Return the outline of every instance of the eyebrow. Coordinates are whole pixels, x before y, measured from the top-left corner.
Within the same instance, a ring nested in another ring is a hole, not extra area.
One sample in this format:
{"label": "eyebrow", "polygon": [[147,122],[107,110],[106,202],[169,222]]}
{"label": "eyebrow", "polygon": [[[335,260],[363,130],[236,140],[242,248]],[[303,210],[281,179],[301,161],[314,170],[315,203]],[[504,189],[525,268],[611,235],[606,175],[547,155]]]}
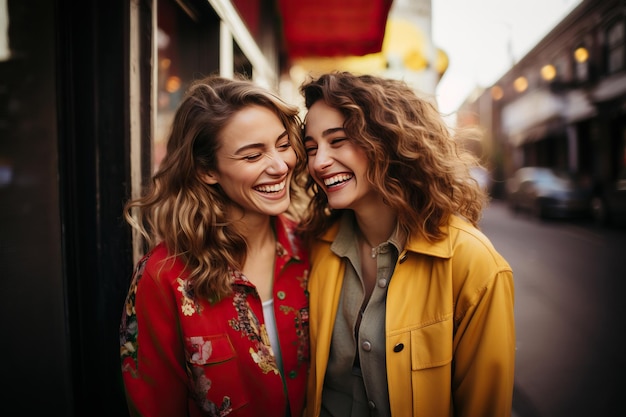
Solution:
{"label": "eyebrow", "polygon": [[[334,127],[336,128],[331,128],[327,129],[322,132],[322,137],[325,137],[330,135],[339,131],[345,131],[344,127]],[[314,139],[310,136],[305,136],[304,141],[305,142],[312,140]]]}
{"label": "eyebrow", "polygon": [[[245,145],[235,151],[234,155],[238,155],[250,149],[263,148],[265,147],[265,144],[261,143],[254,143],[246,145]],[[288,133],[285,129],[285,131],[279,135],[276,139],[276,143],[277,142],[284,137],[288,135]]]}

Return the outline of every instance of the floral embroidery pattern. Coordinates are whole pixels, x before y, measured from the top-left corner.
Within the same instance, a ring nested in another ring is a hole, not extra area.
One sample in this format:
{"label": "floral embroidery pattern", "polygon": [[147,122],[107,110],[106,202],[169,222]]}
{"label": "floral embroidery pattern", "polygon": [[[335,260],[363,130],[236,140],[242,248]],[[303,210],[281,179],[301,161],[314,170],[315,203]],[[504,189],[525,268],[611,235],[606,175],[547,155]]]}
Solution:
{"label": "floral embroidery pattern", "polygon": [[[120,328],[120,353],[122,361],[122,371],[130,372],[133,377],[137,377],[137,338],[138,328],[135,307],[135,301],[137,289],[137,284],[143,275],[148,258],[146,257],[143,261],[138,264],[133,277],[125,303]],[[125,360],[129,357],[132,361],[133,367]]]}
{"label": "floral embroidery pattern", "polygon": [[265,325],[261,325],[258,319],[253,313],[247,300],[247,294],[244,290],[237,288],[233,295],[233,304],[237,313],[237,319],[233,319],[229,320],[229,325],[235,330],[240,332],[254,344],[249,350],[250,355],[264,373],[273,372],[278,375],[279,371],[273,353]]}
{"label": "floral embroidery pattern", "polygon": [[190,344],[194,349],[193,351],[189,351],[190,355],[188,360],[194,364],[203,364],[207,362],[211,356],[212,352],[212,342],[201,337],[193,336],[188,338]]}
{"label": "floral embroidery pattern", "polygon": [[297,310],[292,307],[286,306],[281,306],[280,309],[285,315],[290,314],[294,315],[294,324],[298,340],[297,356],[298,362],[308,361],[310,356],[309,347],[309,312],[308,308],[304,308]]}
{"label": "floral embroidery pattern", "polygon": [[300,283],[300,287],[306,290],[308,286],[309,272],[308,270],[305,270],[303,275],[296,278]]}
{"label": "floral embroidery pattern", "polygon": [[276,251],[277,257],[282,258],[288,257],[288,255],[289,255],[287,251],[284,247],[280,242],[277,242],[276,245]]}
{"label": "floral embroidery pattern", "polygon": [[189,287],[189,281],[181,278],[176,278],[178,285],[177,290],[181,293],[183,297],[181,303],[181,310],[184,316],[191,316],[195,313],[201,314],[202,308],[195,300],[193,292]]}
{"label": "floral embroidery pattern", "polygon": [[213,349],[212,342],[199,336],[192,336],[187,339],[188,362],[191,366],[188,365],[187,370],[193,385],[192,391],[194,399],[200,408],[210,416],[219,417],[226,416],[232,412],[232,406],[230,398],[226,396],[222,398],[222,403],[219,407],[213,402],[208,399],[207,393],[211,388],[212,382],[207,376],[203,367],[211,357]]}
{"label": "floral embroidery pattern", "polygon": [[207,393],[211,387],[211,381],[206,376],[203,368],[198,366],[193,366],[187,371],[191,372],[191,376],[190,380],[193,381],[193,393],[194,399],[198,406],[211,417],[224,417],[232,412],[232,408],[231,399],[227,396],[222,397],[222,403],[219,407],[207,398]]}

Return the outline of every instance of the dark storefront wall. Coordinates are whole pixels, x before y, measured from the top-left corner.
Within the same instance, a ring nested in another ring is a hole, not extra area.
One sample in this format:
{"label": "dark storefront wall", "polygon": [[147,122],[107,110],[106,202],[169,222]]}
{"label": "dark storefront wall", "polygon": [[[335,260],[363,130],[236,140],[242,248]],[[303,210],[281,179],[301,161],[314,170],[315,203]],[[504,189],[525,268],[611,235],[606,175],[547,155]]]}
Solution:
{"label": "dark storefront wall", "polygon": [[[0,63],[0,166],[4,172],[0,186],[0,290],[3,300],[0,306],[3,339],[2,344],[3,358],[0,415],[39,415],[45,410],[66,410],[71,400],[67,329],[65,315],[60,216],[60,204],[58,174],[58,141],[56,125],[57,109],[55,89],[55,60],[54,9],[52,1],[17,2],[9,1],[11,19],[8,33],[13,57]],[[37,13],[30,13],[30,7],[36,7]],[[37,36],[24,36],[27,31]]]}
{"label": "dark storefront wall", "polygon": [[9,1],[8,7],[10,59],[0,62],[0,167],[3,173],[0,185],[0,286],[4,299],[1,306],[4,363],[2,370],[3,385],[0,409],[2,415],[124,416],[126,412],[119,376],[118,324],[131,268],[130,238],[120,218],[121,204],[127,193],[128,162],[127,71],[125,35],[127,11],[124,1],[114,5],[95,1],[50,0]]}

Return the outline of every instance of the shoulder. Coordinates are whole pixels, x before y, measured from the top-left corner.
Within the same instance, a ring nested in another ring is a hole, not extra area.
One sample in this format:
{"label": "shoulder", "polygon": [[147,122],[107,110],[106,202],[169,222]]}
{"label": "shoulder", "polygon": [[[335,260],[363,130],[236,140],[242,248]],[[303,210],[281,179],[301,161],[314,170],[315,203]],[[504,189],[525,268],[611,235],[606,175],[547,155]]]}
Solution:
{"label": "shoulder", "polygon": [[185,268],[183,262],[179,259],[170,255],[166,246],[162,243],[160,243],[147,253],[139,263],[138,268],[142,268],[144,272],[140,275],[146,275],[156,282],[162,284],[171,284],[179,278],[183,277]]}
{"label": "shoulder", "polygon": [[[491,303],[495,306],[513,306],[514,281],[512,268],[503,256],[499,253],[486,235],[468,222],[460,218],[455,218],[450,221],[448,236],[452,250],[449,269],[455,294],[455,321],[460,320],[469,309],[485,300],[496,298],[504,301],[501,303]],[[507,312],[500,310],[502,317],[507,317]]]}
{"label": "shoulder", "polygon": [[[451,255],[449,259],[449,272],[458,298],[457,302],[460,306],[459,311],[463,311],[468,306],[476,304],[481,297],[488,292],[511,293],[513,286],[513,271],[506,259],[497,251],[492,243],[485,234],[468,222],[460,218],[450,220],[448,239],[450,240]],[[465,297],[465,301],[460,300]]]}
{"label": "shoulder", "polygon": [[487,236],[469,222],[458,216],[452,216],[449,221],[442,229],[445,235],[444,239],[434,242],[428,242],[420,235],[416,234],[411,236],[407,242],[406,249],[410,252],[425,255],[451,263],[456,273],[464,270],[481,272],[487,274],[510,268],[507,262],[495,248]]}
{"label": "shoulder", "polygon": [[453,257],[464,259],[469,262],[482,262],[487,264],[491,264],[496,268],[510,269],[509,265],[502,255],[498,252],[489,238],[481,231],[465,220],[454,215],[449,222],[449,233],[450,245]]}

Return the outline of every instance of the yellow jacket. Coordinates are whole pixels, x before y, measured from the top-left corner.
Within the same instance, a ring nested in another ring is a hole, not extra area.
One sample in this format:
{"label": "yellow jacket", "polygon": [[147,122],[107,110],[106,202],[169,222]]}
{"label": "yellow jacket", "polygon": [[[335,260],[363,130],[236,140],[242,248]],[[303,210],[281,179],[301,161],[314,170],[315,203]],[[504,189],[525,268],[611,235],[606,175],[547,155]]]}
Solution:
{"label": "yellow jacket", "polygon": [[[510,266],[482,233],[461,218],[453,217],[446,228],[447,238],[432,245],[417,236],[410,237],[398,259],[388,290],[386,308],[386,358],[389,397],[392,417],[494,416],[502,417],[511,415],[515,355],[514,298],[513,274]],[[312,247],[309,285],[310,310],[311,367],[308,382],[306,417],[319,416],[322,387],[328,361],[330,344],[345,268],[344,263],[329,249],[339,228],[336,224]]]}

